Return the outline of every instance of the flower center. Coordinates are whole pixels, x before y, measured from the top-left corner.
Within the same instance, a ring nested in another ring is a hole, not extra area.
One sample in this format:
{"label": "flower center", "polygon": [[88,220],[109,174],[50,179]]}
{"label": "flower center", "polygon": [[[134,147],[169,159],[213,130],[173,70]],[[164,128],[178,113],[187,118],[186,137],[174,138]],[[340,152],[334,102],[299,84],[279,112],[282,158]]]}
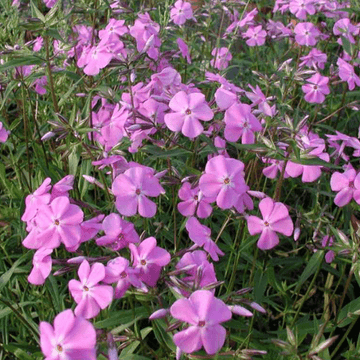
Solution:
{"label": "flower center", "polygon": [[56,348],[58,352],[62,352],[63,350],[63,349],[61,345],[57,345],[57,347]]}
{"label": "flower center", "polygon": [[135,193],[137,194],[135,195],[140,195],[141,194],[141,190],[140,189],[136,189]]}
{"label": "flower center", "polygon": [[200,327],[204,327],[205,325],[205,321],[199,321],[198,326]]}
{"label": "flower center", "polygon": [[146,264],[146,259],[145,261],[144,259],[140,261],[141,265],[145,266]]}
{"label": "flower center", "polygon": [[224,184],[226,184],[226,185],[230,184],[230,180],[228,177],[224,179]]}
{"label": "flower center", "polygon": [[194,198],[195,201],[198,201],[198,195],[195,195]]}
{"label": "flower center", "polygon": [[84,286],[83,289],[85,291],[89,291],[89,288],[86,286]]}
{"label": "flower center", "polygon": [[316,86],[315,84],[313,87],[314,90],[317,90],[318,88],[317,84]]}
{"label": "flower center", "polygon": [[60,222],[57,218],[54,222],[54,223],[57,227],[60,223]]}
{"label": "flower center", "polygon": [[189,109],[188,108],[185,112],[186,115],[190,115],[191,114],[191,110]]}
{"label": "flower center", "polygon": [[266,221],[265,220],[264,224],[267,228],[270,224]]}
{"label": "flower center", "polygon": [[124,279],[125,278],[127,277],[127,273],[124,271],[120,274],[120,278]]}

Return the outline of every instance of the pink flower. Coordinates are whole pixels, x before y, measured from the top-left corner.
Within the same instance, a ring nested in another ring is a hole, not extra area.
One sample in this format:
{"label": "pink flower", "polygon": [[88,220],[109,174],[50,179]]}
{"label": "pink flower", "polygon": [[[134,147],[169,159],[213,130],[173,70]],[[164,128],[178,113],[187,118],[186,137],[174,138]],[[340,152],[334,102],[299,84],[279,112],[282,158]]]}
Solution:
{"label": "pink flower", "polygon": [[42,351],[46,357],[45,360],[77,360],[81,359],[96,360],[96,353],[95,349],[96,343],[96,333],[92,324],[81,317],[75,317],[72,310],[68,309],[58,314],[55,318],[54,323],[54,327],[50,324],[46,322],[41,322],[39,327],[40,329],[40,343]]}
{"label": "pink flower", "polygon": [[212,66],[217,69],[222,70],[226,69],[228,66],[228,62],[232,60],[232,56],[230,52],[226,47],[221,47],[223,48],[214,48],[210,54],[216,58],[210,61],[211,66]]}
{"label": "pink flower", "polygon": [[262,250],[268,250],[273,248],[278,245],[279,241],[277,233],[280,233],[287,236],[291,236],[294,227],[288,211],[285,205],[279,202],[275,202],[270,198],[266,198],[260,201],[259,206],[263,219],[261,219],[255,216],[248,216],[247,221],[248,228],[250,235],[262,233],[257,243],[258,248]]}
{"label": "pink flower", "polygon": [[237,142],[241,136],[241,144],[253,144],[255,141],[255,137],[254,132],[262,131],[262,126],[256,117],[251,113],[251,109],[250,105],[238,103],[236,103],[226,110],[224,118],[225,125],[224,134],[225,139],[228,141]]}
{"label": "pink flower", "polygon": [[183,135],[190,138],[194,138],[200,135],[204,129],[199,120],[208,121],[213,118],[213,113],[211,109],[206,103],[204,94],[198,93],[193,93],[187,94],[183,91],[179,91],[170,101],[169,106],[173,112],[165,115],[164,120],[167,127],[173,131],[181,131]]}
{"label": "pink flower", "polygon": [[299,23],[294,27],[295,39],[296,41],[299,45],[312,46],[316,45],[317,41],[317,37],[321,34],[319,30],[312,23],[308,22],[302,22],[304,23]]}
{"label": "pink flower", "polygon": [[84,214],[78,206],[72,205],[67,197],[62,196],[56,198],[48,205],[44,205],[40,207],[35,219],[37,225],[23,241],[23,245],[28,248],[34,249],[38,249],[41,247],[52,249],[60,246],[60,242],[64,243],[67,249],[75,247],[79,243],[81,236],[81,229],[80,224],[82,223]]}
{"label": "pink flower", "polygon": [[36,285],[40,285],[44,284],[46,279],[49,275],[51,271],[52,265],[52,260],[50,255],[53,251],[52,249],[40,248],[35,252],[33,259],[33,268],[31,272],[28,277],[29,283]]}
{"label": "pink flower", "polygon": [[351,91],[355,88],[355,84],[360,87],[360,79],[356,74],[354,70],[354,67],[345,61],[340,58],[338,58],[337,64],[339,67],[339,76],[343,81],[347,81],[349,89]]}
{"label": "pink flower", "polygon": [[39,52],[41,49],[43,45],[43,38],[40,36],[36,38],[34,42],[33,51],[35,52]]}
{"label": "pink flower", "polygon": [[353,169],[349,169],[342,173],[337,172],[333,173],[330,181],[330,185],[332,190],[339,193],[335,196],[334,202],[337,206],[342,207],[348,204],[353,198],[360,205],[360,173],[356,175],[356,171]]}
{"label": "pink flower", "polygon": [[[359,34],[359,30],[357,26],[352,25],[349,18],[344,18],[339,20],[334,24],[333,31],[334,35],[337,35],[345,37],[350,43],[355,44],[355,40],[353,35],[357,35]],[[342,45],[342,39],[340,38],[336,41],[341,45]]]}
{"label": "pink flower", "polygon": [[182,25],[187,21],[185,20],[191,19],[193,18],[193,14],[191,4],[188,2],[181,0],[177,0],[172,9],[171,7],[170,13],[170,17],[173,22],[178,25]]}
{"label": "pink flower", "polygon": [[261,25],[253,27],[251,25],[243,35],[244,37],[249,39],[245,43],[249,46],[260,46],[264,45],[266,38],[267,34],[265,30],[263,30]]}
{"label": "pink flower", "polygon": [[184,41],[183,39],[179,38],[177,38],[177,44],[181,53],[182,57],[186,59],[188,64],[191,64],[191,60],[189,51],[188,46]]}
{"label": "pink flower", "polygon": [[118,299],[124,296],[126,292],[131,285],[142,290],[142,291],[146,292],[148,291],[144,283],[140,280],[140,276],[141,268],[133,268],[129,266],[129,261],[122,257],[117,257],[117,258],[110,260],[105,268],[105,277],[102,281],[109,284],[116,282],[115,293],[115,298]]}
{"label": "pink flower", "polygon": [[120,36],[122,36],[128,32],[128,29],[126,25],[124,20],[117,20],[113,18],[111,18],[108,24],[104,30],[100,30],[99,33],[99,38],[104,41],[108,43],[118,40]]}
{"label": "pink flower", "polygon": [[47,8],[51,8],[56,4],[58,0],[43,0]]}
{"label": "pink flower", "polygon": [[275,106],[271,107],[268,103],[267,101],[271,99],[271,97],[267,98],[265,96],[258,85],[257,84],[255,88],[249,84],[248,86],[249,86],[252,91],[253,92],[245,92],[246,96],[252,101],[251,107],[258,105],[258,110],[261,112],[265,115],[269,116],[273,116],[275,112]]}
{"label": "pink flower", "polygon": [[177,207],[180,213],[184,216],[192,216],[196,213],[199,218],[206,218],[210,215],[212,211],[212,207],[210,203],[215,201],[215,198],[210,198],[203,195],[199,188],[200,187],[191,188],[191,184],[189,182],[185,182],[182,186],[179,191],[179,198],[184,201],[179,203]]}
{"label": "pink flower", "polygon": [[86,65],[84,69],[85,74],[93,76],[99,74],[100,70],[106,67],[110,62],[113,57],[109,50],[104,41],[101,41],[97,46],[93,46],[90,50],[86,57],[85,64]]}
{"label": "pink flower", "polygon": [[103,222],[103,229],[106,235],[98,238],[96,241],[97,245],[110,247],[112,250],[117,251],[125,247],[130,243],[136,243],[141,241],[135,229],[133,224],[122,219],[121,219],[119,215],[113,213],[107,216],[106,216]]}
{"label": "pink flower", "polygon": [[314,5],[314,0],[291,0],[289,7],[290,12],[295,15],[298,19],[305,20],[306,20],[307,14],[312,15],[314,15],[316,11]]}
{"label": "pink flower", "polygon": [[4,127],[1,121],[0,124],[0,142],[4,143],[4,141],[5,143],[8,137],[8,132]]}
{"label": "pink flower", "polygon": [[219,324],[230,320],[232,316],[231,312],[224,302],[214,297],[212,291],[202,290],[197,290],[187,299],[185,298],[177,300],[170,308],[170,312],[173,317],[190,325],[186,329],[175,334],[173,338],[174,343],[183,351],[187,353],[192,353],[199,350],[203,347],[207,353],[211,355],[219,351],[225,342],[226,332],[225,328]]}
{"label": "pink flower", "polygon": [[155,215],[157,207],[153,201],[149,200],[147,196],[156,197],[165,193],[165,191],[160,184],[158,179],[154,175],[152,169],[138,166],[126,170],[123,174],[118,175],[115,179],[112,186],[112,190],[116,198],[116,207],[120,214],[127,216],[133,216],[138,212],[143,217],[152,217]]}
{"label": "pink flower", "polygon": [[244,171],[244,165],[241,161],[231,158],[227,158],[222,155],[218,155],[208,161],[205,168],[205,173],[200,177],[199,184],[200,189],[205,196],[212,197],[216,197],[216,204],[222,209],[230,209],[236,202],[238,197],[248,189],[245,183],[243,169]]}
{"label": "pink flower", "polygon": [[[332,236],[327,235],[323,237],[321,245],[323,247],[330,247],[333,245],[334,239]],[[331,263],[334,260],[335,256],[335,252],[332,250],[330,250],[326,252],[325,256],[325,260],[327,263]]]}
{"label": "pink flower", "polygon": [[79,267],[78,274],[80,281],[73,279],[68,282],[69,290],[75,301],[78,304],[75,309],[75,315],[88,319],[92,318],[98,315],[101,309],[105,309],[112,301],[113,297],[113,288],[108,285],[99,285],[97,284],[105,278],[105,266],[100,263],[94,263],[91,268],[87,260],[84,260]]}
{"label": "pink flower", "polygon": [[133,265],[135,269],[140,269],[140,279],[146,284],[152,287],[154,287],[159,279],[162,268],[169,263],[171,258],[169,253],[164,249],[157,246],[157,240],[153,237],[149,237],[141,242],[137,248],[134,244],[129,244]]}
{"label": "pink flower", "polygon": [[327,55],[319,50],[315,48],[313,48],[309,53],[309,54],[300,58],[302,61],[299,65],[299,67],[306,66],[311,68],[311,67],[317,70],[317,68],[324,69],[325,65],[327,61]]}
{"label": "pink flower", "polygon": [[307,102],[312,103],[320,103],[324,102],[325,98],[325,95],[327,95],[331,92],[328,86],[329,78],[324,76],[322,76],[318,73],[317,73],[311,77],[306,80],[310,83],[303,85],[302,84],[302,89],[305,94],[304,98]]}
{"label": "pink flower", "polygon": [[206,226],[201,224],[195,217],[190,217],[186,223],[186,228],[189,233],[190,239],[198,246],[203,246],[204,250],[206,250],[214,261],[218,261],[219,259],[218,255],[223,256],[224,254],[219,248],[216,244],[211,238],[211,229]]}

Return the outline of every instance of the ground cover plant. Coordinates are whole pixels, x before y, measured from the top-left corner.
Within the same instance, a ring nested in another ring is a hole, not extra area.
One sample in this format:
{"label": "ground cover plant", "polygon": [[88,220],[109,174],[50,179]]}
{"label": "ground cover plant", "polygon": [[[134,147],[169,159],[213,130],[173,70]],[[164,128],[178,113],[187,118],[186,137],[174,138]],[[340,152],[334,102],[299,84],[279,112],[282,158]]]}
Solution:
{"label": "ground cover plant", "polygon": [[115,359],[352,359],[360,359],[360,339],[358,330],[360,271],[359,253],[360,219],[359,65],[360,5],[357,1],[311,0],[238,1],[107,0],[0,0],[0,8],[0,282],[0,359],[48,360]]}

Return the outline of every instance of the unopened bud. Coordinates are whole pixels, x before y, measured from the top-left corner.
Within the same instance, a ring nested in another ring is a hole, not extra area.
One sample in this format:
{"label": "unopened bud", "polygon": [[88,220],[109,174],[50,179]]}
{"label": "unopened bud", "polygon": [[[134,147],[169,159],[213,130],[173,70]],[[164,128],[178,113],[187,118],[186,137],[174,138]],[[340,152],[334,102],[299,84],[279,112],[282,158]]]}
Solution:
{"label": "unopened bud", "polygon": [[55,136],[56,134],[54,132],[50,131],[51,132],[48,132],[41,137],[41,140],[44,141],[45,141]]}
{"label": "unopened bud", "polygon": [[108,352],[108,360],[118,360],[118,356],[115,342],[112,334],[110,333],[107,334]]}
{"label": "unopened bud", "polygon": [[156,311],[150,315],[149,320],[153,320],[163,318],[167,316],[169,312],[169,309],[160,309]]}
{"label": "unopened bud", "polygon": [[176,322],[167,327],[165,331],[167,332],[171,332],[180,327],[182,323],[181,321],[176,321]]}
{"label": "unopened bud", "polygon": [[240,316],[250,317],[253,316],[253,313],[243,307],[239,305],[231,305],[233,306],[228,306],[228,307],[232,313],[233,313]]}
{"label": "unopened bud", "polygon": [[317,346],[312,350],[310,351],[309,355],[311,356],[323,351],[324,350],[329,347],[335,342],[338,337],[337,335],[326,340]]}

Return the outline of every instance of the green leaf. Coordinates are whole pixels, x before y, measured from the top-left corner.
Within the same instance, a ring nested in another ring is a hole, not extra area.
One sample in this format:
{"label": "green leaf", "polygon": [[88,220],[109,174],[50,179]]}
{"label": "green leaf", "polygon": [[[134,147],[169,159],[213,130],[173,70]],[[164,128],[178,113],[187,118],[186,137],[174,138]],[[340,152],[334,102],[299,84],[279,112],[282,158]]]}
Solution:
{"label": "green leaf", "polygon": [[127,324],[148,317],[148,310],[144,307],[137,307],[130,310],[124,310],[113,312],[111,313],[111,317],[105,320],[102,320],[95,323],[94,326],[99,329],[110,328],[116,325],[123,324]]}
{"label": "green leaf", "polygon": [[81,148],[78,146],[74,146],[69,156],[69,174],[76,176],[78,166],[80,159],[80,154]]}
{"label": "green leaf", "polygon": [[298,282],[297,286],[295,290],[296,294],[301,288],[301,287],[310,276],[314,274],[319,266],[321,266],[324,254],[324,250],[318,250],[317,252],[313,254],[304,270],[299,279]]}
{"label": "green leaf", "polygon": [[30,5],[32,14],[32,16],[37,18],[43,22],[44,24],[45,22],[45,18],[44,16],[36,6],[33,2],[32,0],[30,1]]}
{"label": "green leaf", "polygon": [[0,72],[3,72],[13,68],[16,67],[27,65],[40,65],[44,63],[44,60],[39,57],[31,55],[27,55],[19,58],[15,58],[9,61],[2,65],[0,65]]}
{"label": "green leaf", "polygon": [[357,318],[355,314],[356,317],[352,316],[352,313],[360,309],[360,297],[358,297],[358,298],[352,301],[342,308],[339,314],[337,326],[341,328],[347,326]]}

